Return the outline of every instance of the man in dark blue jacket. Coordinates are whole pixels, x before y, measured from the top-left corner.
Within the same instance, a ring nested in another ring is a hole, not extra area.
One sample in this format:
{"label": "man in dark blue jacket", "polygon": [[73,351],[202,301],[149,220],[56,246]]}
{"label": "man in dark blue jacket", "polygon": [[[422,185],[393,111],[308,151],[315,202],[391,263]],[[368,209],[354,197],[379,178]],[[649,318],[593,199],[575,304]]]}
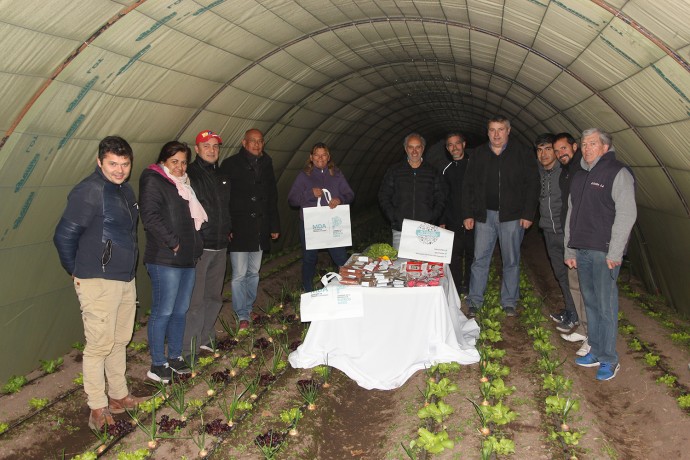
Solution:
{"label": "man in dark blue jacket", "polygon": [[[111,413],[122,413],[133,408],[144,399],[130,395],[125,377],[126,365],[126,347],[132,337],[136,305],[135,269],[138,255],[137,236],[138,205],[132,187],[126,182],[130,175],[133,158],[132,149],[124,139],[116,136],[108,136],[99,143],[96,171],[78,184],[69,194],[67,206],[55,230],[54,241],[62,265],[71,276],[80,302],[86,342],[83,354],[83,379],[90,409],[89,428],[100,431],[105,424],[115,424]],[[106,378],[108,385],[108,392],[106,397]]]}
{"label": "man in dark blue jacket", "polygon": [[474,316],[483,303],[493,251],[497,240],[499,241],[503,266],[501,296],[501,304],[508,316],[515,316],[517,303],[519,299],[520,249],[524,231],[532,225],[537,208],[539,191],[539,176],[535,156],[531,150],[515,142],[509,142],[510,121],[502,116],[495,116],[488,121],[488,143],[480,146],[472,152],[463,186],[463,212],[465,229],[475,229],[475,255],[471,270],[470,289],[468,299],[470,304],[469,317]]}

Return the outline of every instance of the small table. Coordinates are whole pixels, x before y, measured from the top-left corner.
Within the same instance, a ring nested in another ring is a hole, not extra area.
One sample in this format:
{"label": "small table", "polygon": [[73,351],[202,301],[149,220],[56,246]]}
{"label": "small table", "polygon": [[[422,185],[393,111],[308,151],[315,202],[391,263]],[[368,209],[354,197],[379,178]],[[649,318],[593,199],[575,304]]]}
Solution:
{"label": "small table", "polygon": [[460,310],[460,300],[449,271],[446,266],[446,277],[442,279],[441,286],[401,288],[371,288],[355,286],[350,288],[362,290],[364,304],[364,317],[312,322],[304,341],[288,358],[293,368],[310,368],[318,365],[327,364],[340,370],[364,388],[388,390],[400,387],[417,371],[442,362],[457,362],[465,365],[479,362],[479,355],[474,345],[479,335],[479,328],[474,319],[468,320]]}

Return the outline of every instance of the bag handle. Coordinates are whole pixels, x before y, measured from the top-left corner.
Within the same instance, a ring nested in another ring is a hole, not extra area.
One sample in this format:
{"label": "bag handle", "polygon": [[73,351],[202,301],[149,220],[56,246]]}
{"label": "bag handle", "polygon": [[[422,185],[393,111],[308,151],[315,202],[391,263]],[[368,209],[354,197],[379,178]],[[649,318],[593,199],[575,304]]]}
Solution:
{"label": "bag handle", "polygon": [[325,288],[329,283],[331,280],[336,279],[341,282],[342,278],[343,277],[339,274],[334,272],[328,272],[321,278],[321,282]]}
{"label": "bag handle", "polygon": [[[326,200],[327,204],[329,204],[332,198],[332,196],[329,190],[324,188],[323,190],[322,188],[323,196]],[[320,197],[317,201],[317,207],[322,207],[321,203],[321,199]]]}

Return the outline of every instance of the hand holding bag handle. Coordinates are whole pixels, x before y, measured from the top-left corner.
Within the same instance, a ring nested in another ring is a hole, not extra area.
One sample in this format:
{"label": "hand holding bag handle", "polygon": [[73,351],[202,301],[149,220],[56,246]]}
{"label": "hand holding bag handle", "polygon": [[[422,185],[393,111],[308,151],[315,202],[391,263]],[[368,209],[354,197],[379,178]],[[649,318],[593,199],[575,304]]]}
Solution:
{"label": "hand holding bag handle", "polygon": [[[331,192],[329,190],[324,188],[325,189],[322,189],[323,196],[326,200],[326,205],[327,207],[332,198]],[[319,197],[317,201],[317,207],[322,207],[321,202],[321,197]]]}

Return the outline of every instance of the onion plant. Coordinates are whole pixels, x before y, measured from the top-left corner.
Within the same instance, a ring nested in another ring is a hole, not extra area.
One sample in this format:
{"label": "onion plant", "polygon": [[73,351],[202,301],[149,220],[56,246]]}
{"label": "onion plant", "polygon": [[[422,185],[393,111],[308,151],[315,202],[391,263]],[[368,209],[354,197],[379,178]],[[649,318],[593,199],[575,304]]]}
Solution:
{"label": "onion plant", "polygon": [[303,415],[299,407],[296,407],[285,410],[280,413],[280,417],[283,422],[287,424],[289,429],[288,433],[292,436],[296,436],[298,433],[296,426]]}
{"label": "onion plant", "polygon": [[246,393],[246,390],[238,395],[237,392],[237,384],[235,384],[232,398],[229,405],[227,399],[223,398],[218,403],[219,407],[223,413],[227,421],[227,426],[233,426],[235,414],[238,410],[239,405],[241,397]]}

